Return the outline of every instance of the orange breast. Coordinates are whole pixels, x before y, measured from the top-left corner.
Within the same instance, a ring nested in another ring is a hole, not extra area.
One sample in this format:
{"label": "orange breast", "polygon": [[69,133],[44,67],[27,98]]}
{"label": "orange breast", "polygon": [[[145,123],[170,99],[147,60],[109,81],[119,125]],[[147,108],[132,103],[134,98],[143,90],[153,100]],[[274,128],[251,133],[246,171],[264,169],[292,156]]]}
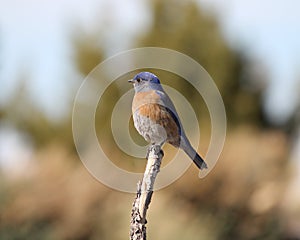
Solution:
{"label": "orange breast", "polygon": [[178,125],[169,112],[164,106],[154,103],[145,103],[137,109],[139,115],[149,118],[153,123],[161,125],[165,130],[167,134],[167,140],[168,142],[176,147],[179,147],[180,143],[180,130]]}
{"label": "orange breast", "polygon": [[160,96],[153,90],[154,91],[140,92],[135,94],[133,101],[132,107],[132,111],[133,113],[142,106],[145,105],[152,104],[156,104],[160,103]]}

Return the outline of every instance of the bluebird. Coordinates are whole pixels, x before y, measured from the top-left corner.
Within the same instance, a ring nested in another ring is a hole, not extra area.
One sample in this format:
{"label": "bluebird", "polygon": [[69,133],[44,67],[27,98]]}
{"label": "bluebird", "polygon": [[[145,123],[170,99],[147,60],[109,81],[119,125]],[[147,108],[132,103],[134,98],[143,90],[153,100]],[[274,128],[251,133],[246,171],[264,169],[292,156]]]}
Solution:
{"label": "bluebird", "polygon": [[132,79],[127,81],[133,83],[135,93],[132,104],[132,109],[134,125],[139,134],[143,136],[146,141],[154,145],[162,145],[167,142],[177,148],[181,148],[193,161],[199,169],[207,168],[207,164],[205,162],[194,149],[186,136],[183,128],[173,103],[162,87],[157,76],[149,72],[141,72]]}

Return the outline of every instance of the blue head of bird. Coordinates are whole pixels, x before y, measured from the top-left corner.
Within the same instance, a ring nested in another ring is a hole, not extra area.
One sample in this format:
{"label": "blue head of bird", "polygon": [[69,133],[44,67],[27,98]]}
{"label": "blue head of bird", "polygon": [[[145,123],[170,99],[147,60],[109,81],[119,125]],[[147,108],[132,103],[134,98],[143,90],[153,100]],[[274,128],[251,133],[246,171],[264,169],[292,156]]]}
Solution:
{"label": "blue head of bird", "polygon": [[136,75],[135,76],[133,79],[129,80],[129,82],[133,83],[135,91],[138,92],[146,91],[151,90],[162,90],[162,88],[160,84],[160,81],[157,76],[152,73],[148,72],[141,72]]}

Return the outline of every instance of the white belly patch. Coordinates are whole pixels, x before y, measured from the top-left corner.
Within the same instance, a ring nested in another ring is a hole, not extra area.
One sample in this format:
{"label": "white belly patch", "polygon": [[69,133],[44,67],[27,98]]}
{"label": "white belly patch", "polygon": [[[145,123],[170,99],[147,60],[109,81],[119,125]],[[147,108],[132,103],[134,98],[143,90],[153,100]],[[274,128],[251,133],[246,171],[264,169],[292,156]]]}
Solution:
{"label": "white belly patch", "polygon": [[156,123],[149,118],[148,117],[139,115],[136,111],[133,115],[134,125],[140,135],[142,135],[147,142],[149,142],[153,144],[157,144],[161,145],[166,142],[167,138],[167,134],[164,128],[160,125]]}

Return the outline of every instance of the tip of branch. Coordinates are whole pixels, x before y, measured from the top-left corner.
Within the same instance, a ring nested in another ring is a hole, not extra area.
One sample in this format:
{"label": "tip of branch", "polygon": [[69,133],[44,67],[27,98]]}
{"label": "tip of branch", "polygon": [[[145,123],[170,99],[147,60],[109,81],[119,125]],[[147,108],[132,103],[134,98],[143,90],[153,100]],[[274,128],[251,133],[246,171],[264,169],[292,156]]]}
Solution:
{"label": "tip of branch", "polygon": [[159,158],[161,159],[164,155],[164,154],[163,150],[162,150],[160,145],[150,145],[148,149],[147,159],[152,158],[150,157],[155,158]]}

